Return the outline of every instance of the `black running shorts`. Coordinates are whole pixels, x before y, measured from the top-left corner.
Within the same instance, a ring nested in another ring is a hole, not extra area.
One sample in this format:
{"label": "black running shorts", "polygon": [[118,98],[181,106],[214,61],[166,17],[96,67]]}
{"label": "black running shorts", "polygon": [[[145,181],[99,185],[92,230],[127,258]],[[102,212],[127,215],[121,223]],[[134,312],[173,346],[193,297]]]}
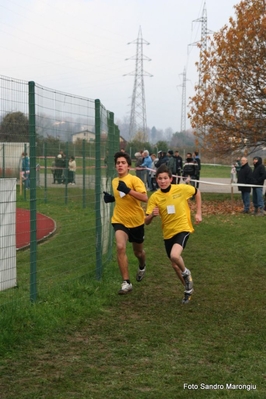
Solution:
{"label": "black running shorts", "polygon": [[128,236],[129,243],[130,242],[132,242],[140,244],[144,242],[144,224],[140,226],[132,228],[128,228],[122,224],[116,223],[114,223],[112,224],[115,231],[121,230],[125,232]]}
{"label": "black running shorts", "polygon": [[185,249],[186,244],[190,234],[189,232],[182,232],[173,236],[172,238],[164,240],[165,246],[166,251],[169,258],[170,258],[171,251],[174,244],[178,244],[180,245]]}

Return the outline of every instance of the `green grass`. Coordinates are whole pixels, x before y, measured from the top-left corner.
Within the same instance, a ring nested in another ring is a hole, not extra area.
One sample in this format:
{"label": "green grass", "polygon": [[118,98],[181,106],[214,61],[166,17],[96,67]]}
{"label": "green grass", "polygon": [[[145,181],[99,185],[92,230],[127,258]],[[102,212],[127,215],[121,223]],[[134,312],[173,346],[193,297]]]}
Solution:
{"label": "green grass", "polygon": [[[193,273],[195,293],[189,306],[181,306],[182,288],[172,269],[164,251],[159,218],[146,228],[147,275],[141,283],[134,282],[137,264],[129,245],[128,250],[130,271],[134,289],[130,296],[117,296],[120,285],[120,277],[115,258],[106,266],[102,281],[97,281],[86,276],[61,285],[57,290],[42,294],[35,305],[13,303],[13,307],[3,308],[0,317],[1,330],[0,345],[0,399],[7,399],[75,399],[130,398],[134,399],[219,398],[266,398],[265,347],[265,329],[266,315],[263,282],[266,276],[265,245],[265,218],[258,218],[247,215],[206,216],[190,238],[184,253],[184,260]],[[226,384],[256,384],[256,391],[226,389]],[[224,385],[224,389],[216,390],[201,389],[201,385],[217,384]],[[53,244],[53,240],[42,246],[42,257],[51,251]],[[203,194],[204,203],[218,199],[211,194]],[[184,389],[185,383],[198,385],[198,389]],[[229,197],[219,194],[219,201]]]}
{"label": "green grass", "polygon": [[218,165],[211,165],[203,164],[201,168],[201,178],[230,178],[230,174],[231,168],[230,166]]}

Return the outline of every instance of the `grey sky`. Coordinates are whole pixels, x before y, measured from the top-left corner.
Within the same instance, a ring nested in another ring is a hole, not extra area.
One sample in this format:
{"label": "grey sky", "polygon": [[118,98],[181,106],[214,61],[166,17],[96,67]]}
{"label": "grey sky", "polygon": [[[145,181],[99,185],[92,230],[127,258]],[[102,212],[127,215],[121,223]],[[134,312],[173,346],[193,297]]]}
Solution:
{"label": "grey sky", "polygon": [[[151,44],[144,46],[143,53],[152,60],[144,63],[144,69],[154,77],[145,77],[145,88],[147,119],[148,126],[163,129],[170,127],[175,131],[180,131],[181,117],[182,72],[187,67],[187,98],[193,95],[193,89],[198,80],[195,63],[198,59],[199,51],[197,47],[188,45],[200,40],[201,26],[199,22],[192,22],[201,17],[205,0],[26,0],[0,0],[0,23],[1,75],[24,80],[33,80],[37,83],[46,87],[94,99],[99,98],[107,109],[115,113],[115,120],[129,117],[134,76],[122,76],[135,70],[135,61],[126,59],[135,55],[136,46],[126,44],[137,39],[139,29],[141,25],[143,38]],[[239,2],[232,0],[225,0],[218,2],[214,0],[206,0],[208,23],[208,29],[216,31],[229,22],[229,17],[235,14],[233,6]]]}

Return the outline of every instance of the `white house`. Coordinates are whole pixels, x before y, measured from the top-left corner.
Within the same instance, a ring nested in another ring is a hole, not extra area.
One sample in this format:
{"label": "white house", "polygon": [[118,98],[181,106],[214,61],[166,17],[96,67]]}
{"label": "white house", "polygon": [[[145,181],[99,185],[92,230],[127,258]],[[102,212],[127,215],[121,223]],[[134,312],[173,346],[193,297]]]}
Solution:
{"label": "white house", "polygon": [[74,143],[78,140],[87,140],[85,141],[90,142],[95,141],[95,133],[88,130],[85,130],[80,132],[72,134],[72,143]]}

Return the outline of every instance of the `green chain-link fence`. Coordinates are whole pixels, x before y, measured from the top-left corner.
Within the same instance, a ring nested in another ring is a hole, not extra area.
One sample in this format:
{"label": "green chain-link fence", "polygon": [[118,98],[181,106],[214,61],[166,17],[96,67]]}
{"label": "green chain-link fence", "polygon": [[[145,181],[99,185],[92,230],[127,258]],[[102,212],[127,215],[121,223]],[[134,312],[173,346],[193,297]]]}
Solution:
{"label": "green chain-link fence", "polygon": [[[111,181],[115,174],[113,155],[119,148],[119,129],[114,123],[114,114],[106,110],[99,100],[84,98],[46,88],[32,82],[25,82],[4,77],[0,77],[1,90],[0,95],[1,106],[0,113],[0,189],[1,193],[0,206],[1,227],[0,232],[0,268],[0,305],[15,300],[35,300],[58,284],[85,276],[100,279],[105,265],[110,258],[112,252],[113,234],[110,224],[111,207],[103,202],[102,191],[111,191]],[[11,201],[9,191],[16,194]],[[40,240],[46,240],[43,246]]]}

